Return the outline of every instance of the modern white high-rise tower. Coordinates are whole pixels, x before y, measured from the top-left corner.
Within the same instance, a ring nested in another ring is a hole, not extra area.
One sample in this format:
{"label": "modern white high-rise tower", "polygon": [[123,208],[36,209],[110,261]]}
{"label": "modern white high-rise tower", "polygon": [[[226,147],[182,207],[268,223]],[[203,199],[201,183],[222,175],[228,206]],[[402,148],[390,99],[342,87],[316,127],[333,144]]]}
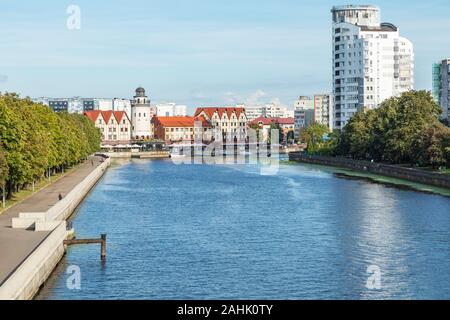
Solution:
{"label": "modern white high-rise tower", "polygon": [[378,7],[369,5],[348,5],[335,7],[331,10],[333,24],[332,28],[333,40],[333,96],[334,128],[341,129],[346,125],[348,121],[358,110],[376,108],[385,100],[414,88],[414,53],[412,43],[407,39],[400,36],[399,30],[395,25],[388,23],[380,23],[380,11]]}

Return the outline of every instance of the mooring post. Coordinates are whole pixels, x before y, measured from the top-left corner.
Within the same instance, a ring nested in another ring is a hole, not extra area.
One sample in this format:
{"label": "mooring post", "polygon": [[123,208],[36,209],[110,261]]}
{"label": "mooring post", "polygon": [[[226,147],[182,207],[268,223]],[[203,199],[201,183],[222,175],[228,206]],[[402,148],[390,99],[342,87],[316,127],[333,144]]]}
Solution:
{"label": "mooring post", "polygon": [[101,259],[102,261],[106,260],[106,236],[108,235],[104,234],[101,234]]}

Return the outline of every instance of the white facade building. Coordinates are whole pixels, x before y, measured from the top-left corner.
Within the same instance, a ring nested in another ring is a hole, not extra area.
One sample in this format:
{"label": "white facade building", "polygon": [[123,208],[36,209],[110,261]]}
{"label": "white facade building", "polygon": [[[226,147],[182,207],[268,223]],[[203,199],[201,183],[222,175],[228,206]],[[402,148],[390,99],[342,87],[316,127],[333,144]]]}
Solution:
{"label": "white facade building", "polygon": [[114,98],[112,101],[113,110],[116,111],[122,111],[126,113],[129,119],[131,119],[131,100],[128,99]]}
{"label": "white facade building", "polygon": [[395,25],[388,23],[380,23],[380,11],[378,7],[367,5],[349,5],[332,8],[333,32],[333,63],[334,127],[340,129],[344,127],[348,121],[358,110],[376,108],[385,100],[414,88],[414,55],[412,43],[407,39],[400,36],[399,30]]}
{"label": "white facade building", "polygon": [[307,96],[300,96],[299,99],[294,102],[294,135],[297,140],[299,138],[301,129],[306,127],[310,125],[314,120],[314,100]]}
{"label": "white facade building", "polygon": [[263,116],[263,106],[247,106],[249,107],[245,107],[246,114],[249,121],[251,121]]}
{"label": "white facade building", "polygon": [[331,94],[318,94],[314,96],[314,122],[316,122],[327,126],[331,130],[333,130],[333,120],[332,103],[333,99]]}
{"label": "white facade building", "polygon": [[164,117],[165,117],[186,116],[187,112],[187,106],[183,105],[178,105],[175,103],[160,103],[162,104],[158,104],[155,106],[156,110],[156,115]]}
{"label": "white facade building", "polygon": [[151,122],[152,117],[156,114],[155,108],[151,106],[149,98],[145,94],[145,89],[141,87],[136,89],[136,94],[133,99],[131,105],[131,109],[132,135],[133,139],[142,140],[150,139],[153,135],[152,129]]}
{"label": "white facade building", "polygon": [[104,111],[108,111],[113,110],[113,99],[105,98],[96,98],[95,100],[94,98],[95,106],[95,110]]}
{"label": "white facade building", "polygon": [[294,110],[290,110],[286,107],[275,103],[268,103],[268,104],[257,106],[244,107],[243,105],[235,107],[241,107],[245,109],[246,114],[249,121],[252,121],[260,117],[273,118],[294,118]]}

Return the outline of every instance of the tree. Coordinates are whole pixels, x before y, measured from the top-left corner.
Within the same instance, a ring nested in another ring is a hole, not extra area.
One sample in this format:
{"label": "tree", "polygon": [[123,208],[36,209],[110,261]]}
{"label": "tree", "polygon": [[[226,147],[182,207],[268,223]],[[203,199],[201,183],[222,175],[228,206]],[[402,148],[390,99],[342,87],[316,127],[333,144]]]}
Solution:
{"label": "tree", "polygon": [[327,126],[322,124],[317,123],[313,123],[306,128],[302,128],[300,132],[300,140],[305,143],[307,143],[307,149],[308,153],[314,153],[318,152],[326,145],[327,141],[324,140],[324,136],[330,132]]}
{"label": "tree", "polygon": [[29,99],[21,99],[17,94],[11,93],[0,95],[0,141],[2,145],[0,152],[1,161],[0,166],[1,181],[6,182],[9,199],[13,193],[26,185],[44,177],[46,173],[63,170],[65,166],[70,166],[78,163],[100,148],[101,137],[100,132],[91,121],[84,116],[64,113],[58,115],[48,107],[41,104],[34,103]]}
{"label": "tree", "polygon": [[0,142],[0,190],[2,189],[8,178],[8,169],[6,160],[6,156],[2,146]]}
{"label": "tree", "polygon": [[418,135],[413,145],[414,154],[413,159],[418,165],[423,166],[430,165],[434,168],[437,168],[441,166],[446,166],[450,167],[450,129],[442,124],[436,123],[429,126]]}
{"label": "tree", "polygon": [[[349,156],[356,159],[362,159],[393,163],[394,164],[419,162],[423,164],[438,163],[445,155],[445,148],[434,147],[425,153],[427,158],[421,158],[417,154],[431,147],[432,140],[425,138],[431,134],[424,131],[439,124],[443,128],[439,123],[440,108],[434,101],[429,92],[423,91],[410,91],[403,94],[399,97],[393,97],[383,102],[378,109],[367,111],[361,110],[354,115],[343,129],[338,139],[338,143],[335,150],[337,155]],[[434,137],[439,140],[433,142],[435,146],[441,143],[442,135]],[[425,148],[424,144],[428,143]]]}

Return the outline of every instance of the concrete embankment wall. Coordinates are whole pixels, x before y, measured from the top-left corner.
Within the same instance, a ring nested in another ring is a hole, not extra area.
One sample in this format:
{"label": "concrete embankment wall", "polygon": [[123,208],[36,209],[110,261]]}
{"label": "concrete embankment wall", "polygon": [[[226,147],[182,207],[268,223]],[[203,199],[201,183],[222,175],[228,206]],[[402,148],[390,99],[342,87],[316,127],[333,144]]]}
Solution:
{"label": "concrete embankment wall", "polygon": [[47,216],[46,220],[65,220],[70,217],[70,216],[88,193],[97,182],[103,175],[110,163],[110,159],[104,159],[106,160],[93,171],[80,183],[74,188],[60,201],[47,211]]}
{"label": "concrete embankment wall", "polygon": [[432,185],[437,187],[450,188],[450,176],[448,175],[424,171],[415,169],[377,163],[373,163],[366,161],[361,161],[335,157],[317,156],[308,155],[301,153],[294,152],[289,154],[289,158],[291,161],[330,166],[339,167],[361,172],[371,173],[410,181],[423,184]]}
{"label": "concrete embankment wall", "polygon": [[7,300],[19,299],[21,300],[32,299],[38,291],[40,287],[47,279],[63,256],[65,251],[65,247],[63,241],[67,238],[66,221],[101,177],[110,164],[110,159],[105,159],[105,161],[94,170],[74,188],[60,201],[44,213],[28,213],[24,213],[25,219],[34,219],[32,217],[37,217],[35,224],[35,231],[48,230],[53,230],[42,242],[20,265],[3,284],[0,288],[0,300]]}
{"label": "concrete embankment wall", "polygon": [[64,254],[65,250],[63,242],[66,237],[66,221],[61,221],[56,229],[51,232],[45,239],[22,263],[0,288],[0,300],[25,300],[32,299],[38,291],[40,287],[46,280],[52,272]]}

